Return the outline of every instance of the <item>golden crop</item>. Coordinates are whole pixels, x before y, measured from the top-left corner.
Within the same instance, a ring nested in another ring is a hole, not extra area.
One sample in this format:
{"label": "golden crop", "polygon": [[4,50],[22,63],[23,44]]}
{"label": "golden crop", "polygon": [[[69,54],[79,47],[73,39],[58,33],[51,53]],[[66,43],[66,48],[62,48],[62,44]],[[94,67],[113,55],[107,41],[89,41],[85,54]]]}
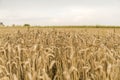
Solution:
{"label": "golden crop", "polygon": [[0,80],[120,80],[120,30],[118,29],[111,29],[113,28],[107,29],[108,28],[103,29],[99,28],[100,29],[94,28],[69,28],[37,28],[32,28],[28,29],[24,28],[3,28],[1,29],[0,30]]}

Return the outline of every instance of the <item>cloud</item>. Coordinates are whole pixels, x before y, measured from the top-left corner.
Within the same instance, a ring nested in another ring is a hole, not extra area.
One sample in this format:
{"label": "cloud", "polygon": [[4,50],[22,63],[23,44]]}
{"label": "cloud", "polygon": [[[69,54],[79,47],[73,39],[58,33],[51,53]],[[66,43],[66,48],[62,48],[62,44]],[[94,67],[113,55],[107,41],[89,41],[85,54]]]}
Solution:
{"label": "cloud", "polygon": [[119,16],[120,18],[120,11],[119,9],[120,5],[120,1],[116,0],[89,0],[91,1],[87,0],[49,0],[51,1],[47,0],[2,0],[2,2],[0,6],[0,20],[1,20],[7,24],[20,24],[29,23],[35,25],[35,24],[38,25],[79,25],[100,24],[107,24],[120,25],[119,20],[120,22]]}

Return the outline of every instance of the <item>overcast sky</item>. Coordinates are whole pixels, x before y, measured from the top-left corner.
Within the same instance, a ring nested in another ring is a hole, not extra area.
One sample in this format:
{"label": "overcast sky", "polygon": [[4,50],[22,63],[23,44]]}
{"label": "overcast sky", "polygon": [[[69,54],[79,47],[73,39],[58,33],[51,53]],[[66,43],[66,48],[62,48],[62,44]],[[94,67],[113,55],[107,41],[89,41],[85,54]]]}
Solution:
{"label": "overcast sky", "polygon": [[28,23],[32,25],[120,25],[120,0],[0,0],[0,22],[2,22],[7,25],[16,24],[23,25],[21,24]]}

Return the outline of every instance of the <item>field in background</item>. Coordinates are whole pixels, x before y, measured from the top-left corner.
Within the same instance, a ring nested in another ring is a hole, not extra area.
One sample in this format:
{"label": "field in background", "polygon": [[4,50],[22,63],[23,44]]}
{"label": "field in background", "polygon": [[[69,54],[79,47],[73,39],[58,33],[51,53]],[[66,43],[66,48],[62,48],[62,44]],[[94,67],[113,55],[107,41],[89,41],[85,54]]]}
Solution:
{"label": "field in background", "polygon": [[0,28],[0,80],[120,80],[120,76],[119,78],[120,72],[120,28],[40,28],[36,27],[34,28],[20,27],[2,28],[4,27]]}

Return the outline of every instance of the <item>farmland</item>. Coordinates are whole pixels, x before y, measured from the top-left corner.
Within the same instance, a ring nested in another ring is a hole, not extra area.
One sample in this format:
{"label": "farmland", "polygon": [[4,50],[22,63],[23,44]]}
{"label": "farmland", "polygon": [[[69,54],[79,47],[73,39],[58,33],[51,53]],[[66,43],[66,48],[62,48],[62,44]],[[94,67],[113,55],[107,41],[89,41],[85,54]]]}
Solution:
{"label": "farmland", "polygon": [[120,80],[120,32],[120,28],[52,28],[40,28],[36,27],[34,28],[18,27],[2,28],[4,27],[0,28],[0,80]]}

